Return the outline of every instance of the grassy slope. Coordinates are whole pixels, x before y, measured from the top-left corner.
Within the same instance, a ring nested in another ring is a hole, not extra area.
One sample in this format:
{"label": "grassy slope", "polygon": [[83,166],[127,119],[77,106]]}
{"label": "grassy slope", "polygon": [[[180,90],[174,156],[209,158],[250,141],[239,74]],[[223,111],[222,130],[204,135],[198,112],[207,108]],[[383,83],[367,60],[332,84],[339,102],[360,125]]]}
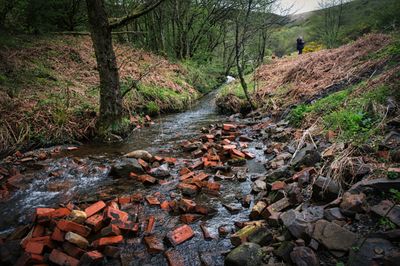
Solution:
{"label": "grassy slope", "polygon": [[[90,39],[86,37],[47,37],[33,38],[28,36],[12,37],[6,36],[0,40],[0,154],[15,149],[35,145],[46,145],[84,139],[89,137],[93,132],[98,106],[99,91],[98,86],[99,81],[95,58]],[[207,77],[192,64],[187,63],[183,66],[147,52],[133,49],[129,46],[116,43],[115,48],[121,79],[121,91],[131,88],[132,81],[147,73],[141,80],[137,90],[133,89],[124,97],[124,104],[126,111],[131,117],[126,123],[141,121],[140,116],[147,114],[153,115],[158,113],[179,111],[186,108],[204,93],[216,86],[217,81]]]}

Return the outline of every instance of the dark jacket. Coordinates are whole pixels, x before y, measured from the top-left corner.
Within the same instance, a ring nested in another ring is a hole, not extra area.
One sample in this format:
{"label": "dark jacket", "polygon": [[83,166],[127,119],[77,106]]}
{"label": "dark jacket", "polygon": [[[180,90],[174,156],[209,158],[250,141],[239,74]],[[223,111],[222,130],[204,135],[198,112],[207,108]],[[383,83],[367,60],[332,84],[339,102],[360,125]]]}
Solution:
{"label": "dark jacket", "polygon": [[297,40],[297,50],[302,50],[304,49],[305,41],[304,43],[303,39],[299,38]]}

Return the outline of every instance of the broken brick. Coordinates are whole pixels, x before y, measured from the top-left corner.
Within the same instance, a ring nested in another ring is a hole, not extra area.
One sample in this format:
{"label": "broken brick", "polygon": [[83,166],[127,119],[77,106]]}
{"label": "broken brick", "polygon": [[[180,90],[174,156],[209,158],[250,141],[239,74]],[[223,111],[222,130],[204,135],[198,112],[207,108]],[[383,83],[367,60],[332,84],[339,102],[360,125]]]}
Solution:
{"label": "broken brick", "polygon": [[166,200],[162,202],[160,206],[161,208],[162,209],[166,211],[169,211],[170,210],[170,206],[168,201]]}
{"label": "broken brick", "polygon": [[249,159],[254,159],[255,157],[255,155],[250,152],[246,151],[243,151],[243,153],[244,153],[246,158]]}
{"label": "broken brick", "polygon": [[70,215],[71,211],[67,208],[59,208],[50,213],[52,219],[65,217],[69,215]]}
{"label": "broken brick", "polygon": [[221,142],[221,144],[226,145],[228,145],[232,142],[228,139],[223,139]]}
{"label": "broken brick", "polygon": [[156,183],[157,179],[149,175],[141,175],[139,176],[138,176],[137,180],[141,182],[141,183],[148,184],[152,184]]}
{"label": "broken brick", "polygon": [[50,214],[56,209],[50,208],[36,208],[35,213],[36,220],[40,223],[41,222],[47,221],[51,219],[51,215]]}
{"label": "broken brick", "polygon": [[190,196],[193,196],[197,194],[198,190],[199,190],[197,186],[185,183],[181,183],[176,187],[182,191],[182,194]]}
{"label": "broken brick", "polygon": [[187,212],[191,212],[195,210],[196,204],[193,200],[185,199],[181,199],[179,202],[179,207],[182,211],[186,213]]}
{"label": "broken brick", "polygon": [[250,213],[249,217],[253,220],[259,217],[264,209],[268,206],[267,205],[266,203],[262,201],[258,201],[253,207]]}
{"label": "broken brick", "polygon": [[84,253],[80,260],[80,265],[95,265],[99,263],[103,260],[104,256],[98,251],[94,250],[95,251],[91,251]]}
{"label": "broken brick", "polygon": [[146,170],[148,170],[150,168],[148,163],[142,159],[138,159],[138,163]]}
{"label": "broken brick", "polygon": [[188,240],[194,236],[194,233],[192,229],[189,225],[183,225],[168,233],[167,236],[172,245],[176,246]]}
{"label": "broken brick", "polygon": [[232,124],[223,124],[223,130],[226,131],[232,131],[236,129],[237,127],[236,125]]}
{"label": "broken brick", "polygon": [[131,201],[131,197],[119,197],[118,199],[118,203],[121,205],[129,204]]}
{"label": "broken brick", "polygon": [[133,202],[137,202],[137,203],[142,201],[143,199],[143,195],[140,193],[136,193],[131,196],[131,201]]}
{"label": "broken brick", "polygon": [[44,262],[44,256],[36,254],[32,254],[30,253],[24,252],[19,258],[15,264],[15,265],[19,266],[20,265],[29,265],[40,264]]}
{"label": "broken brick", "polygon": [[164,161],[171,165],[172,165],[176,164],[177,160],[176,158],[168,157],[164,157]]}
{"label": "broken brick", "polygon": [[49,257],[49,260],[54,263],[58,265],[61,265],[78,266],[80,261],[56,249],[53,249]]}
{"label": "broken brick", "polygon": [[200,172],[200,173],[196,175],[193,177],[193,181],[202,181],[207,178],[209,177],[209,175],[203,172]]}
{"label": "broken brick", "polygon": [[65,240],[64,239],[65,233],[62,231],[57,227],[56,227],[53,232],[51,236],[51,239],[57,241],[61,242]]}
{"label": "broken brick", "polygon": [[208,189],[214,191],[219,191],[221,187],[221,184],[220,184],[216,182],[207,182],[206,186],[207,188]]}
{"label": "broken brick", "polygon": [[26,245],[25,251],[29,253],[36,254],[40,255],[41,254],[43,253],[44,247],[43,243],[33,241],[29,241]]}
{"label": "broken brick", "polygon": [[160,205],[160,200],[159,202],[158,198],[151,196],[146,196],[146,201],[147,201],[149,205]]}
{"label": "broken brick", "polygon": [[32,232],[32,236],[33,238],[38,237],[40,237],[44,235],[45,228],[42,225],[39,224],[35,225],[35,226]]}
{"label": "broken brick", "polygon": [[271,186],[272,186],[271,189],[273,191],[275,191],[283,189],[286,187],[286,183],[282,181],[276,181],[274,182],[273,182]]}
{"label": "broken brick", "polygon": [[103,215],[101,214],[96,214],[86,219],[85,223],[89,225],[93,230],[95,232],[99,231],[101,228],[103,224]]}
{"label": "broken brick", "polygon": [[92,245],[96,248],[101,246],[105,246],[109,245],[118,244],[123,242],[123,237],[120,235],[118,236],[104,237],[97,240],[92,243]]}
{"label": "broken brick", "polygon": [[197,161],[189,167],[190,169],[194,170],[202,168],[204,164],[203,161],[199,160],[200,161]]}
{"label": "broken brick", "polygon": [[182,176],[192,171],[189,170],[191,169],[189,169],[185,167],[183,168],[179,171],[179,175]]}
{"label": "broken brick", "polygon": [[236,145],[230,144],[228,145],[223,145],[223,150],[225,151],[229,151],[236,148]]}
{"label": "broken brick", "polygon": [[161,239],[160,239],[155,236],[145,236],[144,238],[144,242],[145,242],[148,248],[148,251],[150,254],[163,252],[165,250],[164,245]]}
{"label": "broken brick", "polygon": [[244,153],[236,149],[231,149],[230,152],[232,156],[241,158],[245,158],[246,156]]}
{"label": "broken brick", "polygon": [[87,227],[76,223],[71,221],[64,220],[60,220],[57,224],[57,227],[61,230],[65,232],[66,232],[70,231],[78,234],[84,237],[87,237],[90,233],[91,229]]}
{"label": "broken brick", "polygon": [[210,233],[205,225],[206,224],[200,224],[200,227],[203,233],[203,236],[205,240],[209,240],[213,238],[212,237]]}
{"label": "broken brick", "polygon": [[188,224],[193,223],[202,218],[202,215],[196,214],[184,214],[180,216],[180,219],[183,223]]}
{"label": "broken brick", "polygon": [[106,227],[104,227],[101,231],[101,235],[102,237],[113,236],[121,235],[121,231],[120,230],[116,225],[112,224],[111,224]]}
{"label": "broken brick", "polygon": [[152,233],[155,225],[155,217],[152,215],[150,216],[149,217],[147,226],[145,230],[145,233],[149,234]]}
{"label": "broken brick", "polygon": [[95,203],[88,207],[84,210],[87,216],[88,217],[89,217],[95,214],[100,211],[106,207],[106,205],[103,201],[99,201]]}
{"label": "broken brick", "polygon": [[181,181],[186,180],[194,176],[196,174],[193,172],[189,172],[185,174],[180,177],[180,179]]}

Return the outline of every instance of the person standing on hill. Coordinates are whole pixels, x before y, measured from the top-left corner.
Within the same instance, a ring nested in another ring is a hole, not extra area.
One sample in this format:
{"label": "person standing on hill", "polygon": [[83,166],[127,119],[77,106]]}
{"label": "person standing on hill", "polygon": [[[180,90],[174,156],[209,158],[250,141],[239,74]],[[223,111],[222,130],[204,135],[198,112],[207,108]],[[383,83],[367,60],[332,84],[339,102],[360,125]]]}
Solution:
{"label": "person standing on hill", "polygon": [[300,35],[297,39],[297,46],[298,54],[302,54],[304,47],[305,43],[302,37]]}

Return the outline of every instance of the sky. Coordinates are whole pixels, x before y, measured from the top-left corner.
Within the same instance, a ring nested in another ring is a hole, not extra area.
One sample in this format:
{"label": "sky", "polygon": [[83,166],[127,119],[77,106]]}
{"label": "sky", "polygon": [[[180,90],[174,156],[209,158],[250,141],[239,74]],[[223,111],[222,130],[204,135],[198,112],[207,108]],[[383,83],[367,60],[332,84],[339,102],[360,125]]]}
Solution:
{"label": "sky", "polygon": [[318,0],[280,0],[283,7],[289,7],[293,5],[293,7],[290,12],[291,13],[299,14],[302,13],[318,9]]}

